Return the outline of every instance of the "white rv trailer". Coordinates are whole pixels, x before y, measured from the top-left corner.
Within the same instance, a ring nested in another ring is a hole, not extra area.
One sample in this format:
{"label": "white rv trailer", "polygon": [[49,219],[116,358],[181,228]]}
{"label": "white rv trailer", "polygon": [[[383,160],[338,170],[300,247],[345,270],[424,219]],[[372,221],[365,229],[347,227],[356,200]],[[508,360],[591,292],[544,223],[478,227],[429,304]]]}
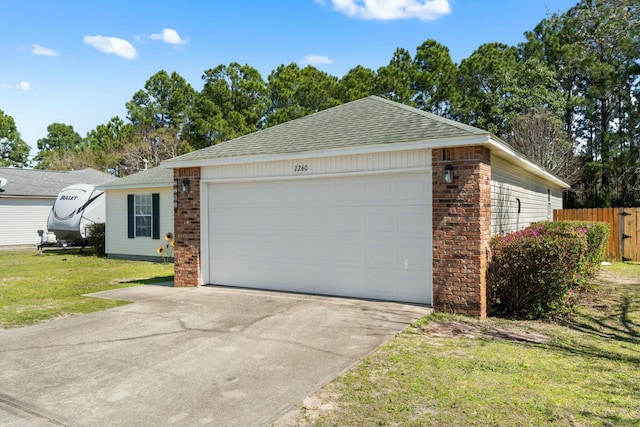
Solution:
{"label": "white rv trailer", "polygon": [[48,217],[47,226],[49,233],[54,233],[57,241],[69,244],[86,244],[89,235],[88,228],[92,223],[104,222],[106,212],[104,191],[96,190],[93,185],[83,184],[76,184],[65,187],[60,191]]}

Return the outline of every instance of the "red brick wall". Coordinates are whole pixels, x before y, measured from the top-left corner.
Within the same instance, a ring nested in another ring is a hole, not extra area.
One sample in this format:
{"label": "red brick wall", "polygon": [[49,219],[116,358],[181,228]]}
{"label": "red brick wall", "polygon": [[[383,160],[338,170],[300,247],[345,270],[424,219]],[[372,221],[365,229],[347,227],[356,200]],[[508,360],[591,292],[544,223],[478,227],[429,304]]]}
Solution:
{"label": "red brick wall", "polygon": [[[491,198],[490,190],[491,180],[490,151],[481,145],[433,150],[433,288],[433,305],[436,310],[483,317],[487,315],[486,282],[487,254],[490,236]],[[443,181],[443,171],[448,164],[454,167],[454,182],[446,185]]]}
{"label": "red brick wall", "polygon": [[[200,168],[181,168],[174,170],[174,231],[175,239],[174,262],[174,287],[191,287],[201,285],[200,280],[200,177]],[[184,194],[181,190],[182,184],[185,179],[189,180],[189,191]]]}

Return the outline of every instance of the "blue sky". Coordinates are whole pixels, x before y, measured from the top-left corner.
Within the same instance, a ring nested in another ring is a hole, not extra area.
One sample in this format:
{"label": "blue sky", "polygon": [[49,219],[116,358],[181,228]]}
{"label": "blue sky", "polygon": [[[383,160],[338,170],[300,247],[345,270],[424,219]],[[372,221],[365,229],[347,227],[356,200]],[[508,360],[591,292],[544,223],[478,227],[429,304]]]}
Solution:
{"label": "blue sky", "polygon": [[576,4],[577,0],[203,0],[168,1],[124,0],[95,1],[89,0],[0,0],[0,109],[15,119],[19,131],[35,155],[37,140],[46,136],[48,125],[55,122],[71,125],[81,136],[115,116],[126,118],[125,104],[158,70],[177,71],[198,91],[202,86],[201,76],[205,70],[235,61],[258,68],[264,78],[279,65],[295,62],[302,66],[310,64],[338,78],[357,65],[375,69],[388,63],[397,47],[406,48],[413,55],[417,46],[431,37],[447,47],[457,64],[482,44],[495,41],[515,45],[525,40],[523,35],[550,14],[563,12]]}

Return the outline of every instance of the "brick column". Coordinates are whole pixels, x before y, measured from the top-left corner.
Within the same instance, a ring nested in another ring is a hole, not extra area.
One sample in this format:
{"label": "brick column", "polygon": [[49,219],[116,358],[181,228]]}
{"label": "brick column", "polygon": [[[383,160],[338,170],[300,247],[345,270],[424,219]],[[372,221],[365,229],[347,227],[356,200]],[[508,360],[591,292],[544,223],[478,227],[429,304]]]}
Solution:
{"label": "brick column", "polygon": [[[174,262],[174,287],[193,287],[201,285],[200,280],[200,188],[200,168],[180,168],[174,170],[174,231],[175,239]],[[183,182],[188,184],[188,192],[182,192]]]}
{"label": "brick column", "polygon": [[[491,179],[490,150],[480,146],[439,149],[432,151],[433,172],[433,282],[434,308],[439,311],[484,317],[487,313],[486,273],[491,221]],[[443,183],[443,171],[448,164],[454,167],[454,181],[449,184]]]}

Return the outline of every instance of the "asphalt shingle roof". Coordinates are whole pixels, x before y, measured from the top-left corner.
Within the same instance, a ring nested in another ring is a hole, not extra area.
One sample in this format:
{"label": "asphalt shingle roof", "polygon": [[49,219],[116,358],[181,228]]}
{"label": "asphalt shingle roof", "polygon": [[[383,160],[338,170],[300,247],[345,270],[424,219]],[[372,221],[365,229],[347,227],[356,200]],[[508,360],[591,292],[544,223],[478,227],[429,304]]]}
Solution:
{"label": "asphalt shingle roof", "polygon": [[158,186],[160,187],[173,185],[173,170],[157,167],[156,167],[108,182],[104,185],[100,185],[100,189],[110,189],[127,188],[136,186],[145,187]]}
{"label": "asphalt shingle roof", "polygon": [[0,168],[0,178],[6,178],[7,184],[0,189],[0,197],[7,196],[42,197],[56,197],[61,189],[70,185],[77,184],[84,184],[99,185],[114,179],[113,175],[107,174],[91,168],[68,171],[56,171],[29,169],[7,168]]}
{"label": "asphalt shingle roof", "polygon": [[169,166],[175,163],[200,161],[210,159],[258,155],[283,154],[392,143],[422,141],[443,138],[489,135],[486,131],[404,105],[375,96],[371,96],[325,110],[269,128],[174,158],[164,162]]}

